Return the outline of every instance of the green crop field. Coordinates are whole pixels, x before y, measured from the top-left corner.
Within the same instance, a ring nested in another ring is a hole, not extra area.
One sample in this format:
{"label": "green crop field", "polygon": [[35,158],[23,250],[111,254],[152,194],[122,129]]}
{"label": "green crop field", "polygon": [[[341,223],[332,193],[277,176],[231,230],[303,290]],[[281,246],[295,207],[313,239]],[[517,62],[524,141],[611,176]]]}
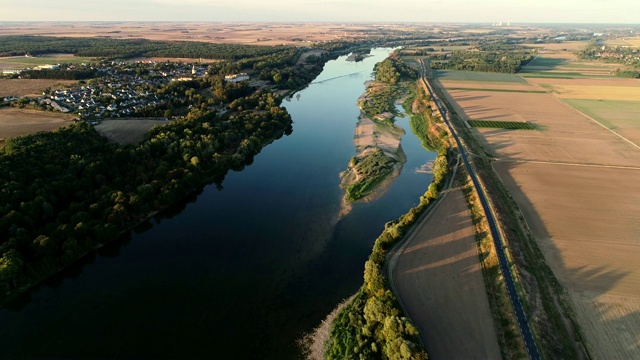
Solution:
{"label": "green crop field", "polygon": [[493,128],[513,130],[536,130],[536,128],[533,124],[526,122],[497,121],[487,120],[468,120],[469,125],[473,127],[484,128]]}
{"label": "green crop field", "polygon": [[540,56],[530,62],[525,66],[523,67],[523,71],[526,71],[526,68],[531,66],[540,67],[544,67],[553,68],[566,64],[566,60],[565,59],[555,58],[547,58]]}
{"label": "green crop field", "polygon": [[36,57],[10,57],[0,58],[0,69],[21,69],[30,68],[43,65],[52,64],[65,63],[70,64],[89,63],[96,60],[89,57],[78,57],[68,54],[61,54],[57,55]]}
{"label": "green crop field", "polygon": [[468,71],[445,70],[435,70],[434,72],[437,78],[444,80],[470,81],[483,82],[495,82],[518,83],[526,83],[526,81],[519,76],[514,74],[478,72]]}
{"label": "green crop field", "polygon": [[627,128],[640,129],[640,101],[601,100],[571,99],[561,99],[566,103],[583,113],[596,120],[610,129]]}

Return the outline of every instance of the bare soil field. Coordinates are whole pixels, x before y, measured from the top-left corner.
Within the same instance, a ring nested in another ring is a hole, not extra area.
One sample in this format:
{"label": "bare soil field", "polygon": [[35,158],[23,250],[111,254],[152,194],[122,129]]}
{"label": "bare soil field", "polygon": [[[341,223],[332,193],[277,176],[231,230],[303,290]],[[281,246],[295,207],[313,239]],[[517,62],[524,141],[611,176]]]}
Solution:
{"label": "bare soil field", "polygon": [[488,143],[492,152],[497,156],[504,159],[566,162],[628,166],[640,166],[640,152],[630,151],[626,142],[550,94],[449,90],[447,96],[460,115],[467,120],[484,120],[529,122],[541,127],[543,131],[520,131],[496,129],[476,129]]}
{"label": "bare soil field", "polygon": [[[401,251],[394,269],[394,281],[397,293],[410,317],[417,326],[430,358],[437,359],[497,359],[501,357],[495,332],[478,257],[473,225],[465,198],[460,188],[453,188],[447,196],[431,214]],[[436,311],[423,311],[426,309],[439,309]]]}
{"label": "bare soil field", "polygon": [[142,140],[147,131],[156,125],[164,125],[169,123],[165,120],[124,119],[110,119],[101,121],[101,123],[95,126],[96,130],[102,135],[106,137],[111,141],[121,144],[137,144]]}
{"label": "bare soil field", "polygon": [[232,43],[265,45],[296,44],[332,40],[343,37],[348,38],[361,35],[353,31],[367,29],[368,25],[352,25],[344,26],[335,24],[305,23],[221,23],[207,22],[169,23],[131,22],[107,24],[95,23],[43,23],[14,24],[3,26],[0,30],[0,35],[11,35],[26,34],[47,36],[82,37],[93,37],[97,36],[122,39],[143,38],[153,40],[167,40],[198,41],[214,43]]}
{"label": "bare soil field", "polygon": [[640,259],[640,207],[638,185],[640,181],[640,169],[594,168],[566,165],[497,161],[494,166],[522,211],[548,262],[559,281],[568,288],[580,323],[587,338],[589,349],[596,359],[631,359],[640,357],[640,272],[637,265]]}
{"label": "bare soil field", "polygon": [[76,81],[66,80],[31,79],[0,79],[0,97],[17,96],[41,96],[43,90],[50,86],[52,89],[61,88],[76,83]]}
{"label": "bare soil field", "polygon": [[[528,121],[542,127],[542,131],[527,131],[492,129],[475,129],[498,159],[493,165],[520,208],[547,261],[562,285],[566,287],[574,303],[578,321],[585,335],[589,350],[594,358],[621,359],[640,358],[640,269],[637,265],[640,261],[640,190],[640,149],[625,141],[612,132],[558,99],[561,94],[545,94],[448,90],[448,98],[463,118],[511,121]],[[628,79],[527,79],[534,85],[550,84],[560,89],[587,88],[584,93],[610,86],[617,89],[616,96],[624,96],[620,89],[635,90]]]}
{"label": "bare soil field", "polygon": [[10,108],[0,108],[0,138],[10,138],[22,135],[30,134],[42,131],[51,131],[72,123],[73,116],[59,113]]}
{"label": "bare soil field", "polygon": [[464,89],[477,90],[481,89],[488,90],[493,90],[512,91],[516,92],[521,91],[541,91],[541,89],[537,87],[530,84],[524,83],[510,83],[490,82],[482,83],[481,85],[474,81],[449,80],[445,78],[440,79],[440,83],[447,89]]}

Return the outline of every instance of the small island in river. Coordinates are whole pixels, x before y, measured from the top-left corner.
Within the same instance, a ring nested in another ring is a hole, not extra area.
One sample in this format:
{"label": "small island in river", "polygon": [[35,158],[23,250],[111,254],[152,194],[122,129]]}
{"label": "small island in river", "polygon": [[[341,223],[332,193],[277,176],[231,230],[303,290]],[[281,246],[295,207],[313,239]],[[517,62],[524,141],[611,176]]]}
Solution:
{"label": "small island in river", "polygon": [[379,92],[380,84],[373,82],[368,82],[366,92],[358,101],[362,110],[355,130],[354,141],[356,148],[356,155],[352,157],[346,170],[340,174],[342,179],[341,187],[346,190],[342,213],[348,212],[351,203],[361,199],[372,199],[382,194],[383,190],[393,179],[399,175],[406,158],[401,146],[401,139],[405,132],[401,127],[396,126],[393,122],[394,114],[386,111],[371,117],[362,105],[368,102],[371,95]]}

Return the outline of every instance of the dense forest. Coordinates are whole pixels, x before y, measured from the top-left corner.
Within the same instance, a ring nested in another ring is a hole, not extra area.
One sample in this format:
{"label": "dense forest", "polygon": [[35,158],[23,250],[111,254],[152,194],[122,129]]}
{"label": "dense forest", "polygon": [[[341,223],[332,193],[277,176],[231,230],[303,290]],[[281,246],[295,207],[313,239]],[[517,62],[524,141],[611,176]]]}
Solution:
{"label": "dense forest", "polygon": [[535,50],[525,48],[515,44],[506,43],[503,41],[488,41],[486,42],[480,42],[474,46],[467,49],[462,49],[447,51],[442,48],[443,51],[436,52],[433,47],[427,48],[414,48],[410,47],[399,51],[400,55],[407,56],[424,56],[432,60],[431,68],[437,69],[490,72],[509,73],[516,73],[527,63],[532,60],[535,54]]}
{"label": "dense forest", "polygon": [[276,94],[260,91],[246,98],[252,109],[236,112],[226,118],[220,118],[213,112],[194,109],[186,117],[152,129],[138,146],[119,146],[108,142],[86,123],[80,122],[53,132],[45,132],[6,140],[0,152],[0,236],[0,300],[4,300],[74,261],[83,254],[102,244],[115,239],[124,231],[210,182],[220,183],[229,169],[241,169],[269,142],[291,129],[291,119],[285,109],[279,107],[280,99]]}
{"label": "dense forest", "polygon": [[51,37],[41,36],[13,35],[11,36],[0,36],[0,57],[7,56],[38,55],[52,53],[69,53],[78,56],[108,58],[115,58],[152,57],[156,56],[186,58],[200,58],[230,60],[237,60],[273,54],[282,51],[289,51],[293,48],[289,46],[257,46],[233,44],[214,44],[201,42],[179,41],[155,41],[143,39],[77,38]]}
{"label": "dense forest", "polygon": [[391,84],[396,84],[402,80],[414,80],[418,78],[418,72],[404,63],[400,58],[398,52],[393,52],[388,58],[377,64],[374,69],[375,74],[374,77],[375,81]]}

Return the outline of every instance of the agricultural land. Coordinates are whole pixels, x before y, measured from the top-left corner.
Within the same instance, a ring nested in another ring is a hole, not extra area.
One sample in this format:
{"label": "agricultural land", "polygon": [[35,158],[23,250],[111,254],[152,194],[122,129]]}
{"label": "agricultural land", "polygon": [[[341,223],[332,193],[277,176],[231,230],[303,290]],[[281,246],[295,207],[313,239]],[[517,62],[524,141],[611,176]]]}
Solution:
{"label": "agricultural land", "polygon": [[71,123],[73,116],[50,112],[45,112],[33,110],[9,108],[0,108],[0,139],[5,139],[23,135],[33,134],[37,132],[54,130],[67,125]]}
{"label": "agricultural land", "polygon": [[524,81],[508,81],[501,75],[488,79],[492,74],[438,73],[440,85],[446,90],[448,99],[463,120],[531,123],[536,130],[518,130],[497,126],[492,128],[476,127],[473,131],[485,144],[485,152],[494,158],[493,167],[513,197],[547,262],[562,285],[566,288],[589,352],[593,358],[627,359],[640,357],[640,270],[636,265],[640,260],[640,204],[634,200],[640,198],[640,134],[638,81],[611,77],[612,64],[579,60],[569,49],[555,46],[541,48],[540,55],[522,69],[518,76]]}
{"label": "agricultural land", "polygon": [[95,127],[97,131],[111,141],[121,144],[136,144],[143,140],[144,135],[154,126],[161,126],[167,124],[168,120],[154,120],[146,118],[148,119],[107,119],[102,121],[97,125]]}

